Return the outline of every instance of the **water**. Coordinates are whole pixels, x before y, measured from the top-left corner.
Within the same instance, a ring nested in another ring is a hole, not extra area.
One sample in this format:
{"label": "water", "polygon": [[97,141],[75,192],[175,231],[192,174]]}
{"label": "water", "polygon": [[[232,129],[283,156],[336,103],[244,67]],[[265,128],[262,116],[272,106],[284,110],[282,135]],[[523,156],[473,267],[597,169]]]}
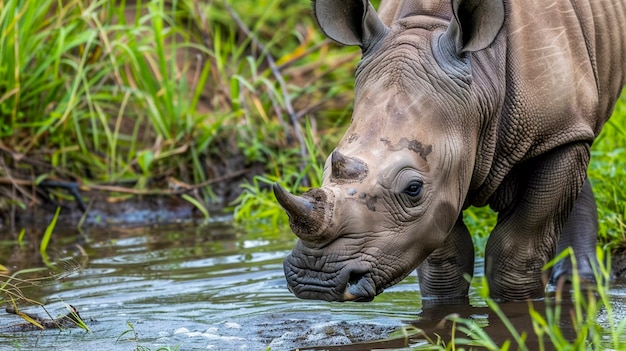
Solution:
{"label": "water", "polygon": [[[339,345],[358,342],[366,342],[352,349],[363,349],[405,346],[405,339],[391,340],[412,321],[420,328],[442,332],[441,319],[451,313],[459,313],[491,327],[490,333],[503,340],[510,337],[472,288],[471,306],[450,306],[433,309],[422,309],[416,275],[412,276],[381,294],[372,303],[332,303],[297,299],[287,291],[282,269],[282,261],[296,241],[290,232],[272,234],[239,232],[227,224],[214,223],[208,226],[177,226],[100,229],[81,234],[57,228],[50,250],[55,261],[65,262],[66,275],[60,280],[51,280],[33,288],[25,288],[24,293],[43,303],[52,317],[67,313],[66,304],[75,306],[90,328],[90,332],[76,329],[17,332],[15,326],[25,322],[16,315],[0,312],[0,350],[54,349],[59,350],[133,350],[137,349],[222,350],[284,350],[306,347]],[[34,248],[15,249],[14,242],[0,242],[1,264],[18,264],[20,269],[41,266],[39,256]],[[626,287],[618,285],[610,290],[618,316],[626,316]],[[503,306],[504,311],[514,320],[527,318],[528,307],[526,303]],[[20,310],[45,317],[45,313],[40,307],[24,305]],[[411,339],[410,344],[419,344],[422,339]],[[478,263],[477,274],[483,269]]]}

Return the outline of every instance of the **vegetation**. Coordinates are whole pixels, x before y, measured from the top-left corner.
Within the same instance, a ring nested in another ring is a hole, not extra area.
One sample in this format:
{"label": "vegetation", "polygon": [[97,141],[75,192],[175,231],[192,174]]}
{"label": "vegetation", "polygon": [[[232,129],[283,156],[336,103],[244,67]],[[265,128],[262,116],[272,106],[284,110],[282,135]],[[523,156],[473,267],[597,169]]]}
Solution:
{"label": "vegetation", "polygon": [[[56,280],[60,280],[77,270],[78,266],[68,262],[60,262],[63,267],[51,262],[47,252],[47,247],[59,215],[58,209],[50,224],[45,231],[39,247],[39,253],[43,262],[48,268],[32,268],[24,269],[11,273],[8,268],[0,263],[0,305],[5,305],[7,313],[13,313],[27,322],[21,326],[27,331],[30,326],[42,330],[50,328],[62,329],[76,327],[89,331],[88,327],[80,316],[76,308],[68,304],[64,304],[69,312],[54,319],[42,303],[28,297],[23,291],[27,288],[40,288],[42,284]],[[49,319],[33,315],[20,311],[18,304],[36,305],[40,307]],[[22,241],[24,230],[21,231],[18,241],[19,247],[23,245]]]}
{"label": "vegetation", "polygon": [[0,70],[0,189],[1,193],[0,212],[49,202],[74,201],[84,210],[83,196],[90,191],[106,191],[112,198],[146,194],[185,195],[203,205],[228,200],[228,189],[218,182],[241,182],[242,177],[259,174],[291,180],[293,175],[305,171],[308,150],[303,137],[304,116],[322,108],[327,109],[330,98],[341,107],[339,112],[330,112],[313,125],[329,130],[347,115],[351,78],[350,68],[335,69],[355,61],[356,55],[332,50],[314,27],[307,0],[295,3],[275,0],[255,2],[200,2],[188,0],[112,1],[9,0],[0,5],[0,59],[3,64]]}
{"label": "vegetation", "polygon": [[[0,212],[5,217],[17,210],[46,203],[75,202],[82,211],[95,191],[105,191],[110,202],[145,194],[178,195],[208,216],[205,208],[212,204],[233,205],[238,223],[262,221],[273,226],[284,226],[286,217],[275,202],[268,185],[278,180],[295,193],[319,184],[323,162],[349,122],[352,93],[352,76],[359,54],[358,49],[337,47],[322,36],[311,17],[309,1],[264,0],[256,3],[220,1],[199,2],[190,0],[97,1],[11,0],[0,5],[0,59],[3,63],[0,76]],[[600,242],[616,249],[624,241],[626,208],[624,180],[626,154],[626,101],[623,97],[594,147],[590,174],[598,199],[601,224]],[[483,208],[467,212],[466,220],[475,233],[478,247],[493,224],[493,215]],[[235,202],[231,202],[237,193],[228,184],[243,184],[243,192]]]}
{"label": "vegetation", "polygon": [[[151,351],[151,349],[145,346],[140,345],[140,339],[138,333],[135,329],[134,325],[130,322],[127,322],[128,329],[121,333],[116,340],[115,345],[122,341],[132,341],[136,344],[133,350],[136,351]],[[179,345],[174,347],[167,346],[157,348],[155,351],[176,351],[180,349]],[[128,333],[130,337],[125,337]]]}
{"label": "vegetation", "polygon": [[599,234],[599,242],[611,249],[626,248],[626,94],[623,94],[616,107],[614,114],[605,126],[592,148],[592,160],[588,172],[593,186],[598,206],[598,213],[600,225]]}
{"label": "vegetation", "polygon": [[[496,302],[488,298],[489,294],[488,287],[484,279],[480,293],[490,308],[505,326],[511,337],[499,345],[473,320],[452,315],[447,318],[452,322],[452,338],[448,340],[440,338],[435,340],[418,329],[409,330],[411,334],[425,336],[431,343],[414,349],[419,350],[449,350],[478,348],[488,350],[507,350],[512,348],[520,350],[623,350],[626,346],[626,341],[621,337],[626,331],[626,320],[615,320],[612,306],[608,297],[608,287],[610,275],[610,264],[601,263],[595,274],[598,283],[592,290],[584,286],[575,271],[571,286],[571,296],[563,297],[563,291],[557,290],[554,296],[546,299],[546,311],[534,309],[533,303],[529,301],[529,312],[533,330],[533,335],[518,331]],[[571,259],[574,268],[577,263],[572,250],[566,250],[546,266],[549,267],[559,260]],[[597,254],[601,262],[610,262],[603,249],[597,248]],[[564,332],[565,328],[571,328],[575,337],[569,336]],[[606,315],[605,321],[600,323],[597,317],[602,314]],[[572,306],[564,306],[565,300],[571,300]]]}

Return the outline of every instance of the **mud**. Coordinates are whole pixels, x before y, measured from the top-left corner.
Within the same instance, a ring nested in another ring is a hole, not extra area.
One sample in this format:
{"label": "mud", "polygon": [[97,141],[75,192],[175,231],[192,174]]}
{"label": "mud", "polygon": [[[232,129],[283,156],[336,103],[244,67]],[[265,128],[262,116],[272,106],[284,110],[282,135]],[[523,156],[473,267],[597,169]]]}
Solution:
{"label": "mud", "polygon": [[[16,315],[23,319],[29,321],[22,323],[17,323],[0,327],[0,333],[13,333],[33,331],[38,331],[48,329],[55,329],[59,330],[71,328],[79,328],[81,324],[85,324],[85,321],[80,317],[80,313],[74,306],[68,305],[69,312],[56,318],[51,318],[17,311],[11,306],[7,306],[6,311],[7,313]],[[90,319],[89,323],[93,323],[94,321]]]}

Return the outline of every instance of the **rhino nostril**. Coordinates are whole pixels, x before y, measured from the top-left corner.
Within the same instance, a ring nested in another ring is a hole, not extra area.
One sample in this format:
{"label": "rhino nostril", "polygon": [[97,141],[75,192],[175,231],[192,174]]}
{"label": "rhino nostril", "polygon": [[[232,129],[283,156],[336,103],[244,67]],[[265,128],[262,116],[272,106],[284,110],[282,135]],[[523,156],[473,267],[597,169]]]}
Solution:
{"label": "rhino nostril", "polygon": [[348,282],[348,289],[350,286],[357,285],[360,281],[364,276],[366,274],[362,273],[351,272],[350,275]]}
{"label": "rhino nostril", "polygon": [[374,284],[368,272],[367,271],[355,272],[354,271],[350,273],[348,281],[343,296],[344,301],[348,300],[353,301],[371,301],[376,294],[376,289]]}

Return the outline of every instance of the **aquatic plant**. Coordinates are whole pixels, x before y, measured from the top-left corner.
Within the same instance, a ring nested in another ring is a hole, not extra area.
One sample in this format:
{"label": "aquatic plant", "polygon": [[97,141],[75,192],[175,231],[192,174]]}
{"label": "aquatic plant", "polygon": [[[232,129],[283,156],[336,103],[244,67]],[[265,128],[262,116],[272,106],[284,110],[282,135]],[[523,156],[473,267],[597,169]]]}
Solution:
{"label": "aquatic plant", "polygon": [[[116,344],[121,341],[134,341],[136,344],[134,350],[137,351],[149,351],[153,350],[146,346],[140,345],[140,340],[139,335],[134,326],[131,322],[127,322],[128,329],[123,332],[119,335],[115,341],[115,345]],[[176,351],[181,348],[178,346],[172,347],[168,346],[161,346],[153,351]],[[127,335],[130,336],[127,338],[123,338]]]}
{"label": "aquatic plant", "polygon": [[[7,312],[15,314],[24,320],[30,325],[40,329],[55,328],[60,329],[75,326],[87,331],[90,330],[79,314],[76,308],[68,304],[64,304],[68,311],[65,315],[53,318],[42,303],[29,297],[23,292],[27,288],[39,287],[47,282],[61,280],[82,267],[70,262],[53,262],[48,255],[47,249],[59,216],[60,208],[58,208],[51,222],[45,230],[40,242],[39,251],[42,260],[46,267],[38,267],[19,270],[13,273],[6,267],[0,264],[0,305],[7,305]],[[18,304],[25,304],[39,306],[49,318],[46,319],[23,312],[19,309]],[[22,230],[18,242],[21,250],[23,248],[22,239],[26,230]]]}
{"label": "aquatic plant", "polygon": [[[77,327],[87,331],[91,330],[80,316],[77,309],[69,304],[64,304],[68,311],[66,314],[56,317],[51,316],[45,306],[40,302],[30,298],[22,291],[27,288],[38,287],[47,282],[57,280],[67,275],[67,272],[59,273],[50,273],[46,268],[31,268],[18,271],[10,275],[2,273],[0,273],[0,304],[6,305],[6,312],[14,314],[24,320],[27,324],[20,326],[19,324],[14,326],[19,330],[27,330],[31,326],[42,330],[52,328],[59,329],[63,329],[71,327]],[[19,307],[20,304],[25,304],[38,306],[45,314],[48,318],[44,318],[21,311]],[[20,276],[27,276],[33,273],[40,273],[47,272],[47,275],[40,277],[33,277],[21,278]],[[5,270],[6,267],[0,265],[0,269]]]}

